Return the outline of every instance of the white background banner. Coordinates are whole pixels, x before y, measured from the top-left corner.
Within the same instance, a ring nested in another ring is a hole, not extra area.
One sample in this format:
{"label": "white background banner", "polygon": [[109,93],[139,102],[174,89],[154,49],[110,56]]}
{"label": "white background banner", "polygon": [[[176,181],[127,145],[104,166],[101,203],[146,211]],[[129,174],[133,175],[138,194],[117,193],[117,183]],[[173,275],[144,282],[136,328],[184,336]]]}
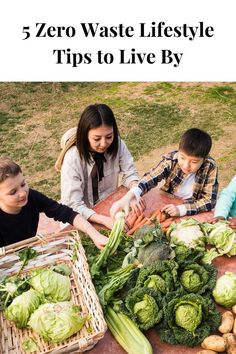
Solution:
{"label": "white background banner", "polygon": [[236,49],[235,0],[200,0],[196,1],[188,0],[171,0],[167,1],[149,0],[125,0],[114,1],[102,0],[98,1],[62,0],[9,0],[2,2],[0,11],[0,38],[1,44],[0,67],[0,81],[7,81],[236,81]]}

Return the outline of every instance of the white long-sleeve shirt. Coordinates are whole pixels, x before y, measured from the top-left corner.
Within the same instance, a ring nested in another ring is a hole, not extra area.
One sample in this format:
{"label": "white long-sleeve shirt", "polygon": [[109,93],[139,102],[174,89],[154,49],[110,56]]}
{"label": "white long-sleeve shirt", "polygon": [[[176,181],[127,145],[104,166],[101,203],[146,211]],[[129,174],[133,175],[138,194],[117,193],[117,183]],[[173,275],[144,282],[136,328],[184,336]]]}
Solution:
{"label": "white long-sleeve shirt", "polygon": [[[61,203],[68,205],[87,219],[95,212],[91,208],[93,205],[92,180],[91,173],[94,166],[94,160],[90,165],[81,159],[76,146],[72,146],[65,154],[61,169]],[[114,159],[107,153],[104,154],[106,161],[104,164],[104,176],[100,182],[98,182],[98,190],[99,200],[102,200],[117,188],[119,184],[119,176],[122,176],[121,184],[128,187],[131,181],[138,181],[138,174],[134,164],[132,156],[123,140],[119,139],[119,146],[117,155]]]}

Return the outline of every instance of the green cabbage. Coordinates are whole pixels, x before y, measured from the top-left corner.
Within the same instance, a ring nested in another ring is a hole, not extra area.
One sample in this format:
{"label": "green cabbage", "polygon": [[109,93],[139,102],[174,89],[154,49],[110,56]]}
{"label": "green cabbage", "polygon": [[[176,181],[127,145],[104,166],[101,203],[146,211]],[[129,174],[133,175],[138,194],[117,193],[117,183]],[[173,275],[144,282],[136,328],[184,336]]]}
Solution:
{"label": "green cabbage", "polygon": [[125,306],[129,313],[127,313],[136,323],[141,329],[146,330],[152,327],[161,320],[162,315],[162,311],[160,307],[161,301],[160,294],[159,296],[158,292],[151,288],[134,288],[129,291],[125,301]]}
{"label": "green cabbage", "polygon": [[38,308],[41,302],[41,298],[40,294],[36,291],[32,289],[30,289],[15,298],[10,305],[4,312],[5,316],[8,320],[13,321],[15,322],[17,327],[21,328],[26,327],[31,314]]}
{"label": "green cabbage", "polygon": [[39,269],[31,272],[32,278],[30,279],[30,283],[33,288],[44,295],[47,300],[51,302],[66,301],[70,299],[70,281],[69,277],[60,274],[56,272],[51,269]]}
{"label": "green cabbage", "polygon": [[68,302],[59,302],[55,304],[51,303],[47,303],[42,305],[31,315],[28,325],[37,333],[42,336],[44,340],[55,343],[61,342],[68,338],[81,329],[88,318],[88,316],[82,318],[79,314],[79,307]]}
{"label": "green cabbage", "polygon": [[144,287],[151,288],[152,288],[165,294],[166,292],[166,284],[164,279],[160,276],[156,274],[152,275],[150,275],[144,283]]}
{"label": "green cabbage", "polygon": [[202,318],[202,307],[196,303],[188,301],[181,301],[176,304],[176,305],[174,309],[175,313],[175,321],[177,325],[191,332],[194,332],[195,330],[201,322]]}
{"label": "green cabbage", "polygon": [[217,280],[215,288],[214,288],[212,293],[214,298],[216,302],[217,303],[227,308],[229,308],[235,305],[236,303],[236,273],[230,272],[225,272],[225,274],[223,275]]}
{"label": "green cabbage", "polygon": [[180,282],[183,287],[187,292],[192,293],[197,293],[202,294],[204,293],[208,290],[212,290],[216,284],[217,272],[216,268],[214,266],[207,264],[200,265],[196,263],[192,263],[185,266],[180,272]]}
{"label": "green cabbage", "polygon": [[211,333],[218,328],[221,322],[221,314],[218,312],[214,303],[209,297],[202,297],[201,295],[192,293],[185,295],[181,295],[181,292],[177,291],[167,294],[164,300],[165,304],[163,310],[163,319],[157,326],[157,330],[160,336],[161,341],[163,341],[173,345],[178,344],[194,347],[200,343]]}

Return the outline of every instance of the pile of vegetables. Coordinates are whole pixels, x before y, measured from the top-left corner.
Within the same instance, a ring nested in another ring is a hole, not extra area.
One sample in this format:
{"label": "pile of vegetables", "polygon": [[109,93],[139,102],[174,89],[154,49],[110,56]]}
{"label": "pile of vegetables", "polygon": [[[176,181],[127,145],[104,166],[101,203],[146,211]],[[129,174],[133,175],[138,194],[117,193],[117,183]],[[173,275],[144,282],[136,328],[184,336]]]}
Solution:
{"label": "pile of vegetables", "polygon": [[[127,237],[120,226],[118,233],[111,232],[111,239],[107,245],[115,244],[115,248],[106,246],[100,254],[96,254],[86,238],[82,239],[89,262],[94,284],[105,314],[108,326],[117,340],[127,352],[139,354],[146,352],[138,343],[142,343],[143,339],[142,332],[150,328],[155,328],[163,341],[173,344],[183,344],[191,347],[200,343],[220,325],[221,316],[216,307],[211,294],[212,290],[216,285],[217,270],[212,264],[205,264],[201,261],[205,251],[206,239],[206,232],[200,223],[193,219],[185,220],[178,224],[173,222],[167,232],[167,237],[160,224],[155,218],[149,220],[135,230],[132,237]],[[103,259],[103,251],[106,256],[97,268],[99,258]],[[147,353],[150,353],[150,346],[147,346]]]}
{"label": "pile of vegetables", "polygon": [[221,335],[212,335],[204,339],[201,345],[204,350],[201,351],[197,354],[205,354],[210,353],[214,354],[225,352],[228,354],[235,354],[236,352],[236,305],[234,305],[231,310],[232,311],[227,311],[223,313],[221,323],[218,329]]}
{"label": "pile of vegetables", "polygon": [[173,221],[174,219],[169,216],[169,215],[165,213],[160,211],[160,209],[156,209],[156,210],[149,214],[145,216],[143,212],[139,217],[135,212],[131,211],[129,214],[126,219],[126,224],[128,225],[129,229],[127,233],[128,235],[132,235],[135,231],[139,229],[144,225],[148,225],[152,224],[155,220],[159,223],[163,231],[165,232]]}
{"label": "pile of vegetables", "polygon": [[[27,276],[20,278],[19,274],[23,268],[22,266],[17,275],[13,277],[6,277],[0,282],[1,298],[1,303],[6,319],[13,321],[18,328],[23,328],[30,327],[35,332],[42,336],[44,340],[55,343],[61,342],[80,330],[89,316],[80,316],[81,309],[70,302],[70,279],[71,269],[65,264],[59,264],[50,268],[35,269],[27,273]],[[28,350],[27,348],[34,348],[38,345],[32,339],[28,338],[25,343],[22,343],[22,347]],[[30,257],[36,253],[28,251],[23,254]],[[23,261],[23,266],[28,263],[29,258],[25,257]]]}

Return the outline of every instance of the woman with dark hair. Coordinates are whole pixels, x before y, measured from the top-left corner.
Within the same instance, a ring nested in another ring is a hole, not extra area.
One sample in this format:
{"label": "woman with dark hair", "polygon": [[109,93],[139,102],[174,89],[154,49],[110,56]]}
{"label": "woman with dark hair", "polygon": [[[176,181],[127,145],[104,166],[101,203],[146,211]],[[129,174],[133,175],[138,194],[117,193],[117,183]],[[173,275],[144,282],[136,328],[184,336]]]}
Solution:
{"label": "woman with dark hair", "polygon": [[95,213],[91,208],[99,201],[106,197],[117,188],[121,177],[121,183],[129,189],[137,183],[138,179],[138,175],[133,163],[133,159],[123,140],[120,137],[115,118],[111,109],[106,104],[95,104],[89,106],[83,111],[76,130],[70,130],[64,137],[67,142],[64,147],[64,151],[59,158],[56,164],[56,169],[61,171],[61,202],[69,206],[91,222],[95,222],[103,225],[111,229],[113,225],[113,221],[110,217]]}

